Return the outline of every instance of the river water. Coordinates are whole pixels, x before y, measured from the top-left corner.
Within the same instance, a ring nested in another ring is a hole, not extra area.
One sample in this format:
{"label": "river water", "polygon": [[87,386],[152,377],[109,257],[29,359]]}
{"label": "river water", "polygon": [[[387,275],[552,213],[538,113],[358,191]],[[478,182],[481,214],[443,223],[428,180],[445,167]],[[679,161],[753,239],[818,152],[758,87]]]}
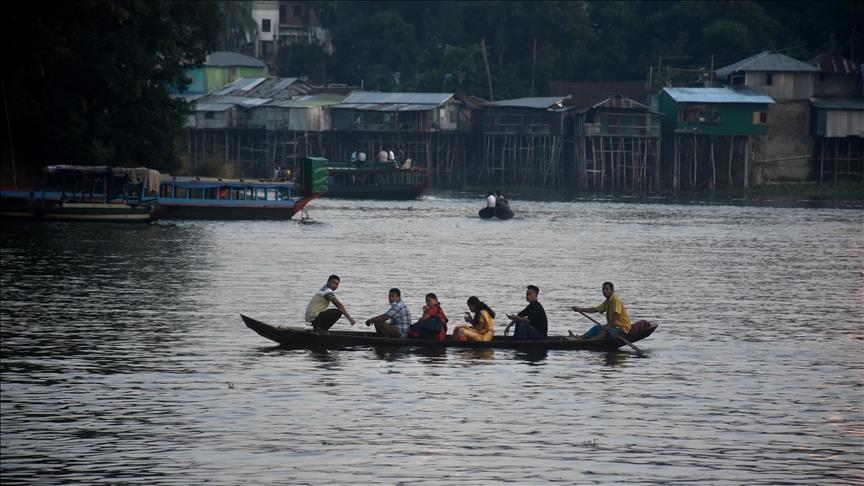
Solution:
{"label": "river water", "polygon": [[[408,202],[316,200],[306,222],[167,222],[146,226],[71,224],[4,224],[1,237],[2,484],[666,484],[863,484],[864,470],[864,210],[626,203],[611,201],[511,202],[517,217],[509,221],[483,221],[476,216],[482,199],[430,197]],[[526,284],[539,285],[553,335],[588,328],[592,323],[568,308],[600,304],[602,281],[613,281],[632,317],[660,324],[654,335],[639,343],[644,359],[630,352],[552,351],[545,353],[455,350],[427,353],[362,348],[324,352],[280,349],[243,326],[241,312],[273,324],[300,325],[307,300],[332,272],[343,277],[338,295],[358,321],[384,312],[389,287],[398,287],[417,318],[426,292],[435,292],[454,321],[464,312],[467,296],[477,295],[501,315],[522,309]]]}

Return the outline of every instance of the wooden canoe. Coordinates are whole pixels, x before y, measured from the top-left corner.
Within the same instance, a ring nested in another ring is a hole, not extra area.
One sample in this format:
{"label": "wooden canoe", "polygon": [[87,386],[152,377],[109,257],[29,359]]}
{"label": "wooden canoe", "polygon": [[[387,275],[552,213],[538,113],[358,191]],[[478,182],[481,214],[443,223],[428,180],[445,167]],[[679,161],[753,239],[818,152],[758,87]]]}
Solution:
{"label": "wooden canoe", "polygon": [[[456,341],[449,334],[445,341],[415,339],[390,338],[378,336],[375,332],[353,331],[338,331],[316,332],[308,328],[274,326],[241,314],[243,320],[247,327],[264,337],[287,347],[298,348],[320,347],[327,348],[341,348],[361,346],[380,347],[465,348],[486,349],[490,348],[511,349],[551,349],[608,351],[617,349],[626,344],[618,339],[593,341],[587,340],[576,340],[563,336],[550,336],[542,340],[519,340],[511,336],[494,336],[492,340],[487,342]],[[627,338],[631,343],[648,337],[658,326],[643,320],[633,324],[633,328]]]}

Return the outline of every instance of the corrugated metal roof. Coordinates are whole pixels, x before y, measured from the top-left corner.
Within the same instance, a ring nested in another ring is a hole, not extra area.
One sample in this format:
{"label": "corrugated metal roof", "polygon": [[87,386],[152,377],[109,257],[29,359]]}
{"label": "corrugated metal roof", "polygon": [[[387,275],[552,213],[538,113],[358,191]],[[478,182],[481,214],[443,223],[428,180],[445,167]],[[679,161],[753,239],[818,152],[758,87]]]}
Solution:
{"label": "corrugated metal roof", "polygon": [[436,109],[439,105],[427,104],[375,104],[343,103],[332,107],[336,109],[352,109],[364,111],[398,112],[411,111],[427,111]]}
{"label": "corrugated metal roof", "polygon": [[300,96],[290,100],[273,102],[271,106],[276,106],[284,108],[310,108],[334,105],[340,103],[346,96],[335,94],[320,94],[318,95],[310,95]]}
{"label": "corrugated metal roof", "polygon": [[770,51],[764,51],[760,53],[727,66],[715,70],[716,76],[725,77],[735,72],[756,71],[781,72],[817,72],[818,68],[806,63],[782,54]]}
{"label": "corrugated metal roof", "polygon": [[208,55],[205,62],[205,66],[218,67],[238,66],[251,67],[266,67],[265,63],[253,57],[234,52],[224,51],[217,51]]}
{"label": "corrugated metal roof", "polygon": [[205,99],[203,103],[210,104],[224,104],[229,105],[252,106],[259,106],[267,103],[271,101],[269,98],[258,98],[238,96],[210,96]]}
{"label": "corrugated metal roof", "polygon": [[438,106],[445,103],[454,96],[453,93],[411,93],[395,92],[391,93],[365,92],[353,92],[344,102],[350,104],[400,104],[423,105],[433,105]]}
{"label": "corrugated metal roof", "polygon": [[557,96],[563,96],[570,95],[570,100],[566,103],[584,110],[591,108],[613,96],[620,95],[636,101],[645,99],[646,85],[645,81],[618,81],[586,82],[561,82],[549,81],[550,94]]}
{"label": "corrugated metal roof", "polygon": [[812,103],[814,107],[822,109],[827,109],[850,110],[859,111],[864,110],[864,100],[856,99],[814,99]]}
{"label": "corrugated metal roof", "polygon": [[734,90],[727,88],[668,88],[662,88],[671,98],[677,102],[683,102],[688,103],[692,102],[705,103],[746,103],[773,104],[774,100],[768,96],[756,92],[751,90],[740,89]]}
{"label": "corrugated metal roof", "polygon": [[569,94],[568,96],[546,97],[530,97],[490,102],[486,103],[485,106],[510,107],[532,108],[541,109],[564,109],[563,101],[569,98]]}
{"label": "corrugated metal roof", "polygon": [[282,78],[275,77],[271,78],[241,78],[227,85],[213,94],[218,95],[225,95],[232,94],[245,96],[278,100],[287,100],[297,95],[305,94],[311,91],[311,86],[307,83],[297,78]]}
{"label": "corrugated metal roof", "polygon": [[233,92],[240,91],[249,91],[262,83],[267,78],[240,78],[226,85],[214,94],[219,95],[227,95]]}
{"label": "corrugated metal roof", "polygon": [[823,72],[841,74],[859,74],[859,66],[853,62],[841,57],[828,54],[822,54],[810,60],[809,63],[815,66]]}
{"label": "corrugated metal roof", "polygon": [[222,104],[202,103],[198,103],[195,107],[195,111],[210,112],[217,112],[226,111],[232,108],[235,105],[229,104]]}

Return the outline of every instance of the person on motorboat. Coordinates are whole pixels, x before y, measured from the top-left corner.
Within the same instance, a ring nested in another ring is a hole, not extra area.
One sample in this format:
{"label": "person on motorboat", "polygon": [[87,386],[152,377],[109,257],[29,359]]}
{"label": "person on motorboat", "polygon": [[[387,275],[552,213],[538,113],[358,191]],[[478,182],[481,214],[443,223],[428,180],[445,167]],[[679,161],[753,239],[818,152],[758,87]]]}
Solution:
{"label": "person on motorboat", "polygon": [[[329,275],[327,283],[314,293],[307,306],[305,317],[306,322],[310,323],[315,331],[322,332],[329,330],[343,315],[349,320],[352,327],[357,322],[351,317],[344,305],[340,302],[336,296],[335,291],[339,286],[341,280],[338,275]],[[332,302],[335,308],[327,309]]]}
{"label": "person on motorboat", "polygon": [[486,198],[486,207],[491,208],[495,208],[496,206],[496,198],[493,192],[494,191],[489,191],[489,192]]}
{"label": "person on motorboat", "polygon": [[454,339],[461,341],[491,341],[493,336],[495,312],[485,303],[481,301],[475,296],[471,296],[467,301],[468,307],[473,316],[467,311],[463,319],[471,325],[460,325],[455,328],[453,334]]}
{"label": "person on motorboat", "polygon": [[596,324],[581,336],[577,336],[569,330],[569,335],[578,339],[595,340],[600,340],[607,339],[610,334],[616,336],[623,336],[629,334],[631,327],[631,322],[629,314],[624,305],[619,295],[615,292],[613,282],[604,282],[602,285],[602,292],[606,300],[595,307],[585,307],[573,306],[572,309],[576,312],[589,312],[606,313],[607,323],[603,325]]}
{"label": "person on motorboat", "polygon": [[497,208],[509,208],[509,203],[503,196],[500,191],[497,191],[497,192],[495,196],[495,202],[494,206]]}
{"label": "person on motorboat", "polygon": [[444,340],[446,336],[448,319],[441,306],[435,293],[428,293],[425,297],[426,304],[423,308],[423,314],[420,319],[409,327],[407,337],[411,338]]}
{"label": "person on motorboat", "polygon": [[384,313],[366,320],[366,326],[375,325],[376,333],[380,336],[384,337],[399,338],[406,336],[409,327],[412,323],[410,312],[407,306],[401,299],[401,291],[397,288],[390,288],[388,295],[388,299],[390,303],[390,307]]}
{"label": "person on motorboat", "polygon": [[522,340],[539,340],[545,338],[548,334],[548,320],[543,306],[538,302],[539,288],[533,285],[528,285],[526,292],[526,300],[529,304],[521,311],[517,314],[506,314],[512,320],[505,329],[505,336],[511,326],[515,324],[514,338]]}

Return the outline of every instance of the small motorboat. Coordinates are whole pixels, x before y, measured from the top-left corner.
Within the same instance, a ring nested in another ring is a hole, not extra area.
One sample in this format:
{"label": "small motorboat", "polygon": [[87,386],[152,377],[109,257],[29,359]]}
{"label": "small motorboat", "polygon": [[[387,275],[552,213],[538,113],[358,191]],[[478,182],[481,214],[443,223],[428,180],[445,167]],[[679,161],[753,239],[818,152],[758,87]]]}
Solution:
{"label": "small motorboat", "polygon": [[513,211],[512,211],[509,206],[485,207],[479,210],[479,214],[480,218],[485,219],[489,219],[496,218],[503,220],[511,219],[514,215]]}

